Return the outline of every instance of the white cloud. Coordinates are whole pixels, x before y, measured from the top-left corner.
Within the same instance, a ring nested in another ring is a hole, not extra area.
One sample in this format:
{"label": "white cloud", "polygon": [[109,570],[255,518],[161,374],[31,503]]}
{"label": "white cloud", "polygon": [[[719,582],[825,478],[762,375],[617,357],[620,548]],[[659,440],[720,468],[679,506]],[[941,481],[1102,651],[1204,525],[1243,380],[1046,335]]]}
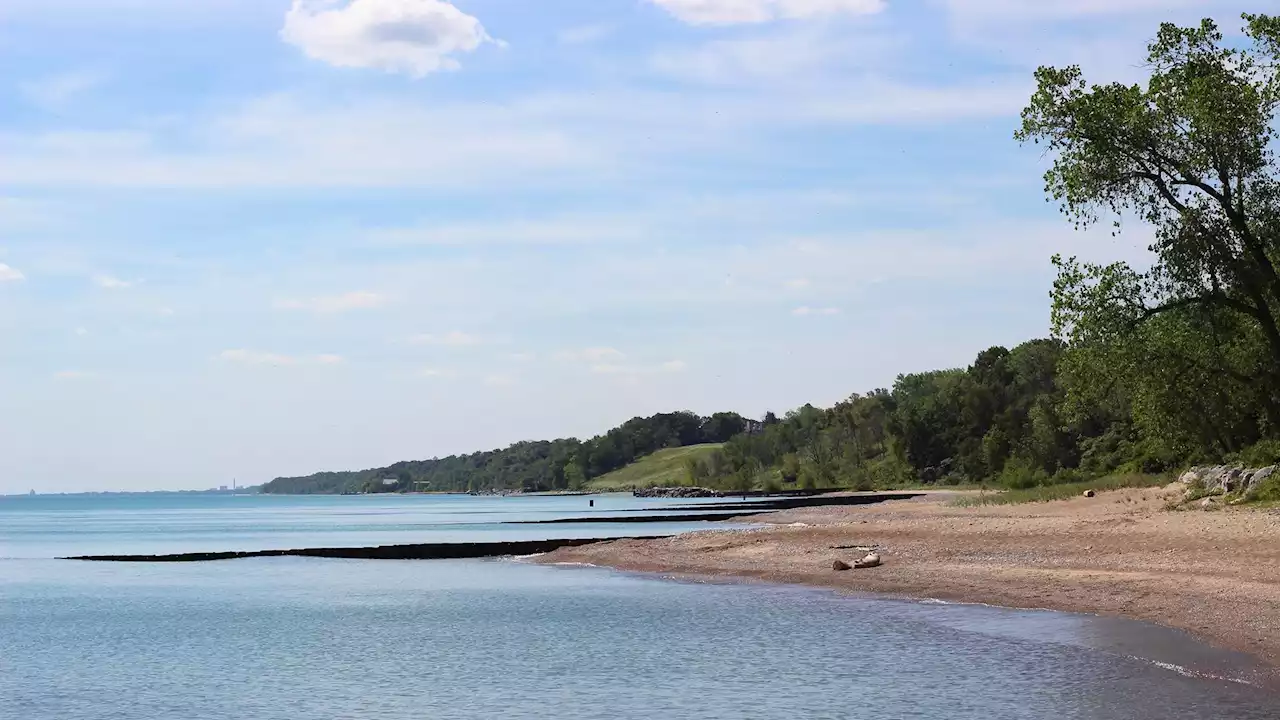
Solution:
{"label": "white cloud", "polygon": [[76,336],[80,336],[82,337],[88,335],[88,330],[83,327],[76,327],[73,331]]}
{"label": "white cloud", "polygon": [[485,385],[497,387],[510,386],[516,384],[517,380],[514,376],[506,374],[492,374],[485,377],[483,381]]}
{"label": "white cloud", "polygon": [[536,359],[536,355],[534,353],[526,352],[519,352],[511,355],[511,359],[518,362],[530,362]]}
{"label": "white cloud", "polygon": [[23,94],[34,104],[42,109],[53,110],[62,108],[77,96],[98,86],[103,82],[104,77],[100,72],[86,70],[68,72],[24,83],[19,87]]}
{"label": "white cloud", "polygon": [[93,278],[94,284],[103,289],[113,290],[126,289],[132,287],[133,282],[124,280],[110,275],[98,275]]}
{"label": "white cloud", "polygon": [[176,311],[170,307],[164,306],[157,309],[157,314],[163,317],[171,317],[175,315]]}
{"label": "white cloud", "polygon": [[425,333],[412,336],[408,339],[411,344],[420,345],[430,345],[452,347],[465,347],[478,345],[483,342],[480,337],[459,331],[453,331],[443,334],[437,334]]}
{"label": "white cloud", "polygon": [[436,71],[457,69],[459,64],[454,55],[474,51],[486,42],[493,42],[478,19],[463,12],[445,0],[353,0],[343,3],[332,0],[295,0],[286,16],[281,38],[299,48],[309,57],[339,67],[372,68],[420,77]]}
{"label": "white cloud", "polygon": [[380,307],[386,303],[386,297],[377,293],[365,291],[356,291],[332,296],[322,296],[305,299],[288,299],[276,301],[275,308],[285,310],[303,310],[320,313],[337,313],[360,309],[372,309]]}
{"label": "white cloud", "polygon": [[321,354],[313,356],[293,356],[267,352],[244,349],[230,349],[221,352],[217,357],[225,362],[250,365],[291,366],[308,364],[319,365],[336,365],[341,364],[345,361],[341,356],[333,354]]}
{"label": "white cloud", "polygon": [[878,13],[885,8],[885,0],[650,0],[684,22],[695,24],[753,24],[785,19],[807,19],[832,15],[864,15]]}
{"label": "white cloud", "polygon": [[796,278],[784,282],[785,286],[791,289],[804,289],[810,287],[811,281],[806,278]]}
{"label": "white cloud", "polygon": [[25,275],[20,271],[4,263],[0,263],[0,282],[10,282],[25,280]]}
{"label": "white cloud", "polygon": [[792,314],[796,316],[829,316],[839,314],[839,308],[827,307],[815,308],[807,306],[801,306],[793,310]]}

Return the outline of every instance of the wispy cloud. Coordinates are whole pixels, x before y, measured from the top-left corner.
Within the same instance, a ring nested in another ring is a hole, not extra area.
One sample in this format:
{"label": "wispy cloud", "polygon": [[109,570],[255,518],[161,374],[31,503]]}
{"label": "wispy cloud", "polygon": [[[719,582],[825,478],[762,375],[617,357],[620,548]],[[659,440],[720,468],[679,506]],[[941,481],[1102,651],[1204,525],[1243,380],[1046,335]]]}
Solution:
{"label": "wispy cloud", "polygon": [[821,307],[817,308],[806,306],[800,306],[791,311],[794,316],[831,316],[839,313],[839,309],[834,307]]}
{"label": "wispy cloud", "polygon": [[94,284],[100,288],[110,290],[117,290],[126,289],[132,287],[134,283],[132,281],[128,281],[109,275],[98,275],[93,278]]}
{"label": "wispy cloud", "polygon": [[688,23],[722,25],[763,23],[783,19],[805,19],[840,14],[859,15],[876,14],[885,8],[885,0],[649,0],[679,19]]}
{"label": "wispy cloud", "polygon": [[23,83],[20,87],[23,94],[35,105],[46,110],[55,110],[63,108],[78,96],[100,85],[105,77],[101,72],[89,70],[79,70],[54,75]]}
{"label": "wispy cloud", "polygon": [[72,370],[65,370],[54,373],[53,377],[57,380],[64,381],[86,380],[97,377],[96,373],[88,371]]}
{"label": "wispy cloud", "polygon": [[611,35],[616,29],[615,25],[607,23],[599,23],[566,28],[558,33],[557,38],[561,44],[570,45],[583,45],[597,42]]}
{"label": "wispy cloud", "polygon": [[483,383],[488,386],[499,387],[511,386],[517,384],[518,380],[515,376],[508,374],[500,374],[492,374],[488,375],[483,378]]}
{"label": "wispy cloud", "polygon": [[321,313],[338,313],[363,309],[373,309],[383,306],[388,299],[382,294],[366,291],[356,291],[330,296],[321,296],[304,299],[288,299],[280,300],[275,303],[276,309],[285,310],[300,310]]}
{"label": "wispy cloud", "polygon": [[563,361],[594,363],[613,363],[625,360],[626,356],[623,352],[611,347],[590,347],[576,350],[565,350],[555,353],[555,359]]}
{"label": "wispy cloud", "polygon": [[608,363],[601,363],[590,366],[590,371],[595,374],[610,375],[619,375],[635,377],[663,373],[675,373],[684,372],[687,368],[687,364],[680,360],[672,360],[652,365],[635,365]]}
{"label": "wispy cloud", "polygon": [[285,18],[281,37],[314,59],[339,67],[372,68],[419,77],[442,70],[453,70],[460,67],[456,55],[474,51],[486,42],[495,42],[487,33],[479,20],[443,0],[353,0],[342,6],[326,0],[295,0]]}
{"label": "wispy cloud", "polygon": [[230,363],[249,365],[285,366],[308,365],[336,365],[341,364],[345,361],[341,356],[334,354],[324,354],[308,356],[294,356],[268,352],[244,349],[229,349],[221,352],[218,356],[220,360]]}
{"label": "wispy cloud", "polygon": [[13,282],[25,279],[25,275],[20,271],[4,263],[0,263],[0,282]]}
{"label": "wispy cloud", "polygon": [[381,246],[472,246],[495,245],[572,245],[605,242],[637,241],[649,237],[645,227],[638,223],[620,223],[615,216],[575,215],[558,217],[442,224],[427,223],[397,228],[381,228],[367,232],[366,237],[371,244]]}
{"label": "wispy cloud", "polygon": [[407,339],[411,344],[420,345],[430,345],[452,347],[466,347],[478,345],[484,341],[481,337],[460,331],[452,331],[444,334],[423,333],[411,336]]}

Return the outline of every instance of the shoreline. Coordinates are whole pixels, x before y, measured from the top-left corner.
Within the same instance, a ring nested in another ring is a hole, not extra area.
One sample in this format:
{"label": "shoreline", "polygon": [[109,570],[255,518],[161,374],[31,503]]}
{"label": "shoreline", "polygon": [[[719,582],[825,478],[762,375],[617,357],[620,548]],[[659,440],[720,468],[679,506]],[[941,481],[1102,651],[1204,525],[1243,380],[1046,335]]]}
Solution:
{"label": "shoreline", "polygon": [[[945,504],[952,492],[875,505],[796,509],[746,519],[764,526],[753,530],[709,530],[658,539],[610,541],[553,551],[532,562],[588,565],[695,580],[711,579],[805,586],[878,597],[1057,611],[1131,619],[1179,630],[1210,646],[1243,654],[1258,661],[1258,682],[1273,687],[1280,683],[1280,512],[1257,510],[1164,512],[1164,502],[1177,488],[1125,490],[1051,503],[961,508]],[[857,551],[836,546],[877,546],[885,559],[883,567],[836,572],[831,561],[856,559]]]}

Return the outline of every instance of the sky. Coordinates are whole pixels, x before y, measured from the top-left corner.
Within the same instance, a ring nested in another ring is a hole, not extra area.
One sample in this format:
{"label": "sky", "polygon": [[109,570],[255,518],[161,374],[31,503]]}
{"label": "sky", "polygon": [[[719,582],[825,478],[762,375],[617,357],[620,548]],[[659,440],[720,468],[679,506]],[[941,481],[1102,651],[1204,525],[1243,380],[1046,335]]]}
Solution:
{"label": "sky", "polygon": [[1077,233],[1042,193],[1049,158],[1012,140],[1038,65],[1080,64],[1092,82],[1141,81],[1145,46],[1162,20],[1189,23],[1210,15],[1237,29],[1239,8],[1217,0],[292,0],[6,0],[0,7],[0,492],[201,488],[489,449],[524,439],[595,435],[631,417],[680,409],[760,415],[891,386],[897,374],[967,365],[979,350],[1047,335],[1052,253],[1141,263],[1151,234],[1141,226]]}

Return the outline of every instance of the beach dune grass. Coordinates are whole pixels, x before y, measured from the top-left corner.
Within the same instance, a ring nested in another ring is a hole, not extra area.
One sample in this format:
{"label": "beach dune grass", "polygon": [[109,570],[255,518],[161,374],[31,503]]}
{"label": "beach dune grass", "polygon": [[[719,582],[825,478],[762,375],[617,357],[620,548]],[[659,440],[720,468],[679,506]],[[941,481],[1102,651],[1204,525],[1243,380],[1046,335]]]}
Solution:
{"label": "beach dune grass", "polygon": [[1145,488],[1162,487],[1174,479],[1167,474],[1134,474],[1110,475],[1086,481],[1047,485],[1023,489],[997,491],[958,498],[950,503],[955,506],[968,507],[991,505],[1003,505],[1060,500],[1081,496],[1087,490],[1098,492],[1131,488]]}
{"label": "beach dune grass", "polygon": [[691,459],[699,460],[723,447],[718,443],[710,443],[663,449],[641,458],[635,462],[614,471],[593,479],[587,483],[586,489],[597,491],[620,491],[642,488],[685,485],[689,484],[686,462]]}

